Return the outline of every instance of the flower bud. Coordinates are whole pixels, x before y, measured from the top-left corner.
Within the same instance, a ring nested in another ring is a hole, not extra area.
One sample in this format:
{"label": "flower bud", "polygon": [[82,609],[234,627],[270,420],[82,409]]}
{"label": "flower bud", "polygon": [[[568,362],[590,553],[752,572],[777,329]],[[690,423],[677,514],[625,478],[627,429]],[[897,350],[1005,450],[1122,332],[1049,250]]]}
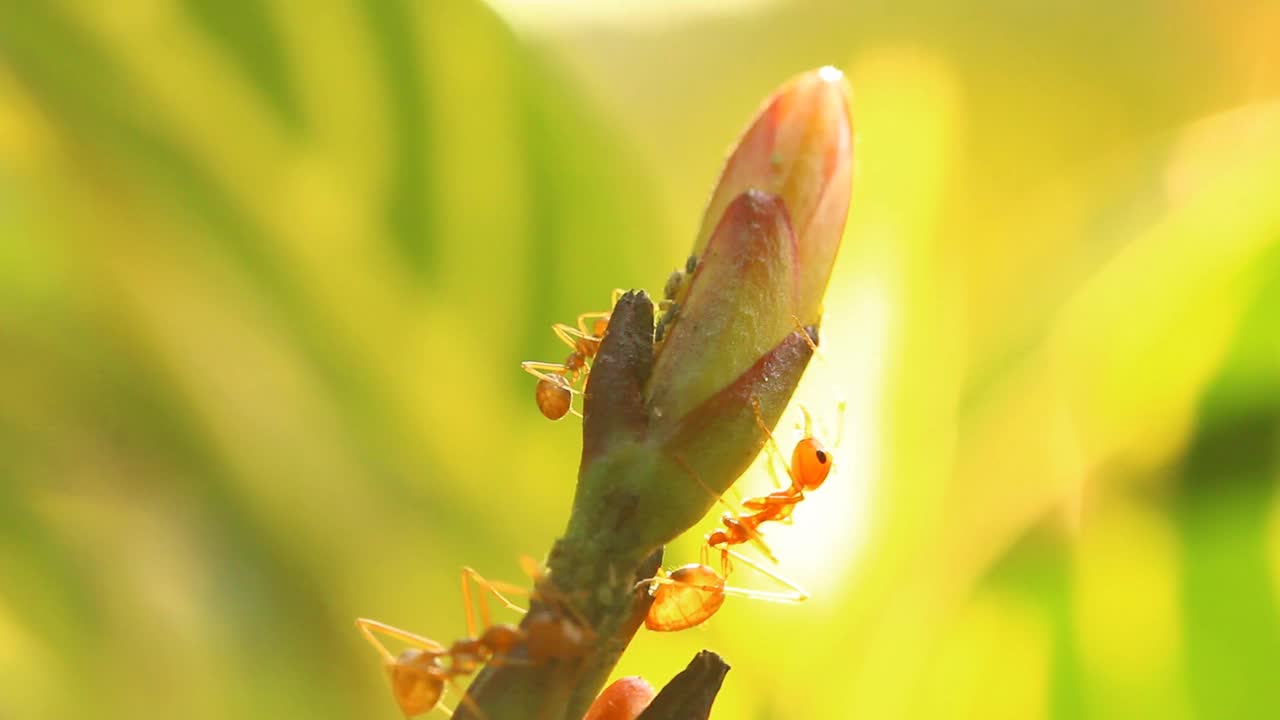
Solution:
{"label": "flower bud", "polygon": [[839,70],[826,67],[794,77],[768,99],[728,160],[707,208],[693,251],[699,262],[683,294],[677,297],[679,320],[668,327],[658,353],[648,397],[655,416],[680,416],[737,377],[798,326],[819,325],[823,298],[843,230],[850,200],[852,134],[847,87]]}
{"label": "flower bud", "polygon": [[635,720],[653,699],[656,693],[653,687],[641,677],[637,676],[621,677],[604,689],[589,708],[583,720]]}
{"label": "flower bud", "polygon": [[799,289],[796,312],[804,325],[818,322],[821,303],[844,228],[850,199],[852,174],[852,125],[849,106],[851,93],[840,70],[827,66],[793,77],[768,98],[728,159],[709,202],[693,251],[699,257],[718,227],[727,208],[741,194],[753,188],[778,197],[787,210],[796,237],[801,241],[798,248]]}
{"label": "flower bud", "polygon": [[655,345],[651,323],[653,308],[646,295],[632,293],[618,301],[587,386],[580,485],[570,529],[638,555],[668,541],[694,524],[761,451],[766,435],[761,425],[774,426],[786,406],[816,346],[821,304],[844,227],[850,196],[852,134],[846,86],[838,70],[823,68],[800,75],[783,85],[766,103],[729,158],[710,200],[684,281],[673,275],[657,322],[662,332]]}

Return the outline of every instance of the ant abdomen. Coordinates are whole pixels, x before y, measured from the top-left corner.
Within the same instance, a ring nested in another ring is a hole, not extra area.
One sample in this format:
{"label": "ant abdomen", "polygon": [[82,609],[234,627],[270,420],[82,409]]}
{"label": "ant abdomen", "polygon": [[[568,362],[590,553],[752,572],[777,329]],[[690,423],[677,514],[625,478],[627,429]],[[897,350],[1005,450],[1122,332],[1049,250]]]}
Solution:
{"label": "ant abdomen", "polygon": [[550,375],[540,378],[535,387],[535,401],[541,413],[550,420],[558,420],[568,413],[572,404],[572,394],[567,381],[562,376]]}
{"label": "ant abdomen", "polygon": [[439,656],[416,649],[408,649],[401,653],[394,663],[387,667],[394,696],[405,716],[412,716],[430,711],[438,704],[443,694],[445,685],[444,670],[439,660]]}
{"label": "ant abdomen", "polygon": [[677,569],[664,579],[659,579],[657,588],[653,592],[653,603],[644,623],[649,630],[664,632],[678,631],[699,625],[717,612],[726,598],[724,591],[725,580],[716,570],[704,564],[690,564]]}

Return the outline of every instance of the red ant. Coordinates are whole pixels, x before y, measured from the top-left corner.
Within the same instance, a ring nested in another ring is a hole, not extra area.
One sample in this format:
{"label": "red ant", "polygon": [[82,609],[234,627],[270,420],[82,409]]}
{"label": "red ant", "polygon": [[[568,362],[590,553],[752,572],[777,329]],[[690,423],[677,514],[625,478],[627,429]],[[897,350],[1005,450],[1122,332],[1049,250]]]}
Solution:
{"label": "red ant", "polygon": [[[646,619],[646,628],[657,631],[676,631],[695,626],[707,620],[719,609],[728,594],[777,602],[801,602],[809,597],[803,589],[761,565],[733,551],[730,547],[752,543],[770,561],[777,562],[758,529],[766,522],[789,523],[796,505],[805,499],[805,494],[821,487],[829,475],[834,462],[834,455],[815,434],[811,414],[802,406],[804,437],[795,445],[790,464],[785,461],[774,437],[762,418],[758,401],[752,400],[757,424],[765,434],[769,473],[778,489],[766,495],[743,500],[740,504],[750,513],[742,516],[730,510],[721,517],[722,526],[707,535],[700,563],[686,565],[665,576],[661,575],[650,580],[654,599]],[[784,593],[756,591],[726,586],[726,580],[732,570],[732,558],[745,563],[790,589]],[[719,572],[706,563],[711,550],[720,550],[721,564]],[[789,484],[784,487],[776,475],[775,459],[787,469]],[[842,421],[845,404],[842,399],[836,407]],[[688,473],[693,474],[692,469],[680,461]],[[806,330],[806,339],[815,334]],[[810,339],[811,346],[817,352],[816,344]]]}
{"label": "red ant", "polygon": [[[804,419],[804,437],[795,445],[789,465],[783,460],[776,442],[761,418],[758,402],[752,401],[757,423],[767,435],[766,447],[771,456],[769,471],[777,490],[767,495],[743,500],[740,505],[752,513],[741,517],[729,511],[722,516],[723,527],[707,535],[707,545],[712,548],[743,544],[751,542],[759,547],[771,561],[777,562],[762,541],[757,528],[766,521],[789,522],[796,505],[805,499],[805,493],[819,489],[828,476],[834,459],[832,454],[813,433],[811,416],[806,407],[800,406]],[[778,479],[773,461],[774,457],[782,461],[791,482],[784,488]]]}
{"label": "red ant", "polygon": [[[611,310],[585,313],[578,316],[575,327],[561,323],[552,324],[553,332],[572,349],[564,362],[559,364],[536,361],[525,361],[521,363],[523,369],[539,379],[535,387],[535,401],[542,414],[549,419],[557,420],[570,413],[582,417],[573,407],[572,396],[583,392],[576,385],[588,377],[591,363],[598,352],[610,319]],[[655,342],[661,342],[678,317],[679,309],[676,299],[687,285],[698,264],[697,256],[690,256],[686,261],[684,270],[674,270],[664,285],[664,298],[659,304],[660,313],[656,320],[655,331]],[[611,307],[616,304],[624,291],[616,288],[611,296]],[[588,320],[593,321],[588,329]]]}
{"label": "red ant", "polygon": [[[487,601],[478,603],[484,631],[478,635],[471,586],[473,582],[494,595],[506,607],[522,614],[528,612],[506,598],[502,592],[547,596],[557,593],[535,572],[535,593],[516,586],[486,580],[470,567],[463,567],[462,585],[468,636],[447,647],[425,637],[373,620],[362,618],[356,620],[357,627],[383,658],[395,700],[406,717],[422,714],[440,706],[446,685],[475,672],[489,662],[537,664],[555,658],[569,658],[584,655],[594,641],[594,635],[585,622],[567,602],[536,609],[522,627],[505,623],[492,625]],[[411,646],[395,657],[375,636],[374,631],[397,639]],[[525,649],[526,658],[511,658],[510,653],[521,646]]]}
{"label": "red ant", "polygon": [[[535,389],[535,401],[542,414],[549,419],[556,420],[571,412],[580,417],[580,413],[572,407],[572,394],[581,392],[575,385],[589,375],[589,363],[594,359],[607,328],[611,311],[586,312],[578,316],[575,327],[560,323],[552,324],[553,332],[572,349],[562,364],[533,361],[525,361],[521,363],[523,369],[539,379]],[[612,292],[611,307],[615,305],[624,291],[617,289]],[[594,320],[588,329],[587,320]]]}

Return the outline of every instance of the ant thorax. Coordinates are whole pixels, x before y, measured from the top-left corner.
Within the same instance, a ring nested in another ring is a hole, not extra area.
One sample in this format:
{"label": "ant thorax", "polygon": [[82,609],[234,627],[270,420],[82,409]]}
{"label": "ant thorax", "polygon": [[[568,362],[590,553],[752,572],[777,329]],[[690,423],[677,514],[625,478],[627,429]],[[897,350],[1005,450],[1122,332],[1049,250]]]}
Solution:
{"label": "ant thorax", "polygon": [[449,674],[455,676],[462,676],[471,674],[483,666],[494,654],[491,648],[485,644],[484,640],[469,639],[455,642],[449,653],[451,660],[448,670]]}

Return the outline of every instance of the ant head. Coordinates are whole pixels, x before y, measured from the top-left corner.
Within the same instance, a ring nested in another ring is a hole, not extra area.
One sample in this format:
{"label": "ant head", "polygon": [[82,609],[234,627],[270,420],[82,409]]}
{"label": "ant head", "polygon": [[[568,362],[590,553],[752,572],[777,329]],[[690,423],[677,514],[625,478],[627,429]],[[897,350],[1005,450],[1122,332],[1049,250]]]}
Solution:
{"label": "ant head", "polygon": [[833,456],[817,438],[807,437],[798,442],[794,450],[791,465],[795,476],[794,481],[805,491],[811,491],[820,487],[826,479],[832,466]]}
{"label": "ant head", "polygon": [[415,649],[404,650],[394,662],[388,664],[388,668],[393,694],[403,713],[408,717],[428,712],[438,704],[443,694],[445,682],[444,670],[439,662],[439,656]]}

